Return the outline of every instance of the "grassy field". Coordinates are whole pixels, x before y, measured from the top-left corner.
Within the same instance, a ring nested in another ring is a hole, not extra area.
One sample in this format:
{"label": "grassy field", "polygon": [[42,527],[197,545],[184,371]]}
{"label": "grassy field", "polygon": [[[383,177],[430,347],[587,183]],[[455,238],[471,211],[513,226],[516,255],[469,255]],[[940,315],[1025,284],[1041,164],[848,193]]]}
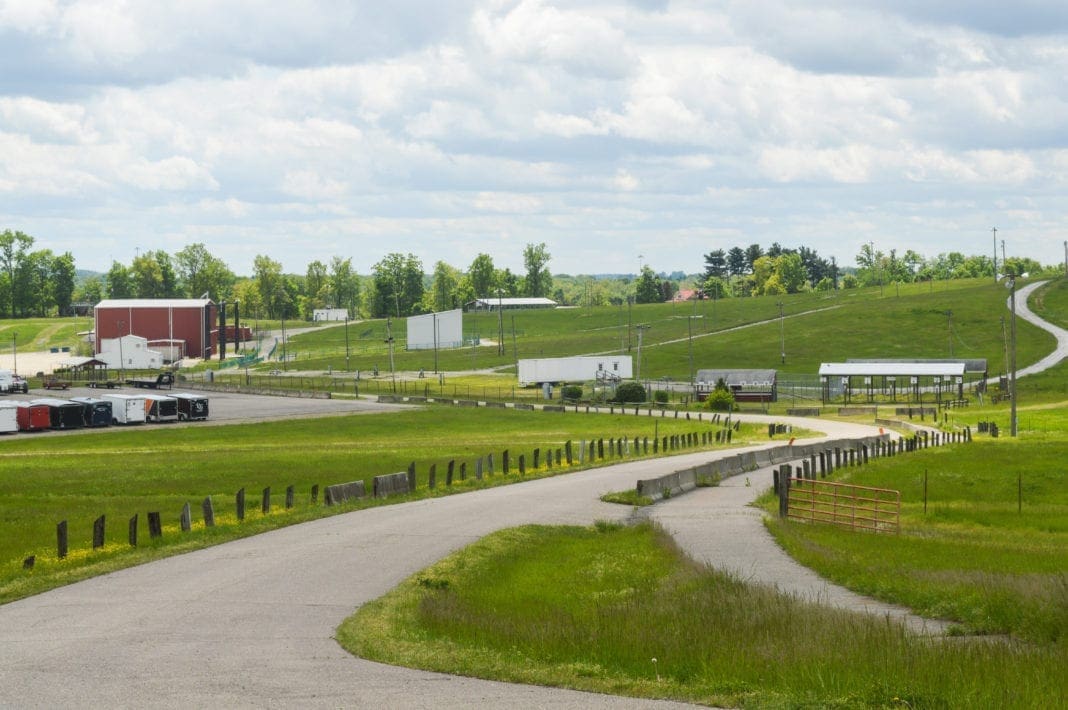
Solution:
{"label": "grassy field", "polygon": [[[776,368],[787,373],[815,374],[821,361],[840,361],[850,357],[950,357],[987,358],[992,374],[1003,370],[1004,350],[1001,316],[1007,315],[1005,289],[987,280],[966,280],[884,287],[844,291],[671,304],[644,304],[631,307],[607,307],[520,311],[504,314],[505,353],[498,356],[496,344],[438,351],[438,368],[447,371],[513,367],[516,359],[630,351],[637,361],[637,324],[649,325],[643,338],[641,376],[689,380],[691,333],[695,369],[718,367]],[[289,349],[296,359],[289,366],[295,369],[345,370],[345,327],[333,327],[291,338]],[[385,321],[349,323],[349,370],[388,370]],[[404,351],[405,320],[394,319],[393,335],[396,340],[395,369],[405,371],[434,370],[433,351]],[[1018,323],[1018,359],[1021,364],[1036,360],[1053,346],[1051,337],[1025,323]],[[496,343],[498,330],[496,314],[468,314],[464,315],[465,333]],[[786,363],[781,362],[781,339],[785,339]],[[781,300],[785,317],[780,328],[778,304]]]}
{"label": "grassy field", "polygon": [[[519,455],[525,453],[529,476],[566,472],[567,465],[532,471],[532,449],[559,448],[570,440],[646,436],[700,431],[700,424],[683,420],[496,410],[435,407],[388,415],[362,415],[223,426],[151,427],[80,432],[61,436],[5,437],[0,448],[0,602],[119,566],[132,564],[173,551],[167,546],[179,544],[177,525],[181,507],[188,502],[194,510],[194,536],[180,545],[203,545],[329,513],[320,505],[310,505],[310,488],[363,479],[369,492],[373,476],[402,471],[415,461],[419,495],[444,494],[447,461],[456,460],[455,491],[516,480]],[[146,512],[158,510],[169,529],[162,547],[148,540]],[[56,561],[55,526],[60,520],[68,520],[72,553],[66,561]],[[491,453],[496,457],[498,476],[480,483],[474,481],[474,460]],[[108,522],[105,550],[90,552],[93,520],[104,513]],[[220,528],[204,531],[199,505],[206,496],[214,497]],[[244,525],[236,525],[233,495],[243,486],[247,490],[248,519]],[[143,547],[133,551],[127,544],[127,520],[138,513]],[[744,425],[734,441],[767,440],[766,428]],[[272,486],[273,513],[265,516],[260,513],[261,491]],[[294,485],[297,505],[289,514],[282,511],[285,488]],[[507,479],[500,475],[501,451],[510,449],[513,473]],[[427,491],[430,464],[438,465],[437,490]],[[29,574],[21,569],[22,559],[37,554],[38,564]],[[459,483],[460,463],[468,464],[468,480]]]}
{"label": "grassy field", "polygon": [[465,675],[642,697],[671,698],[718,705],[751,707],[1030,708],[1062,706],[1068,696],[1067,647],[926,639],[909,634],[882,619],[812,605],[710,570],[682,557],[667,536],[646,524],[627,528],[602,524],[589,528],[523,527],[494,534],[408,579],[389,595],[365,606],[339,628],[338,640],[353,653],[379,661]]}
{"label": "grassy field", "polygon": [[[859,469],[840,469],[838,480],[902,491],[901,535],[895,536],[854,535],[824,526],[785,523],[775,518],[768,520],[769,529],[792,556],[831,580],[865,594],[910,607],[922,615],[955,620],[968,633],[1008,634],[1037,643],[1053,643],[1068,648],[1068,491],[1064,484],[1063,462],[1068,455],[1068,436],[1051,432],[1030,436],[1028,441],[978,438],[970,445],[933,449],[914,456],[886,458]],[[1063,412],[1047,412],[1042,418],[1063,423]],[[927,485],[926,513],[924,503],[924,481]]]}

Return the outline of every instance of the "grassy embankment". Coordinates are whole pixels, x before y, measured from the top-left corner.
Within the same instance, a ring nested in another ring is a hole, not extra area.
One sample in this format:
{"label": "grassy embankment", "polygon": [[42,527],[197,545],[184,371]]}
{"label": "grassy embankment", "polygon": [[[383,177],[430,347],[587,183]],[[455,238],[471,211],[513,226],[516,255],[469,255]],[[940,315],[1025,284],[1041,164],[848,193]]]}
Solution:
{"label": "grassy embankment", "polygon": [[672,698],[725,706],[770,707],[932,707],[1035,708],[1062,705],[1068,692],[1066,647],[919,638],[884,620],[805,603],[704,568],[681,556],[667,536],[646,525],[629,528],[600,525],[590,528],[523,527],[494,534],[410,578],[387,596],[365,606],[339,628],[339,642],[356,654],[379,661],[465,675],[643,697]]}
{"label": "grassy embankment", "polygon": [[[518,455],[526,454],[527,478],[578,470],[578,440],[616,437],[647,437],[705,430],[711,425],[682,420],[437,407],[379,416],[364,415],[225,426],[192,425],[83,431],[64,435],[19,435],[4,438],[0,447],[0,602],[9,600],[78,579],[186,549],[199,547],[336,512],[310,502],[311,486],[363,480],[369,492],[373,476],[405,470],[415,461],[419,496],[444,494],[447,461],[457,461],[453,492],[518,480]],[[567,440],[575,441],[575,465],[545,468],[544,449],[562,448]],[[68,520],[71,552],[65,561],[56,560],[56,523]],[[92,521],[104,513],[107,521],[106,548],[91,552]],[[474,460],[493,452],[498,475],[474,481]],[[161,542],[148,539],[146,512],[159,510],[166,528]],[[209,495],[215,502],[217,528],[205,530],[199,504]],[[744,425],[733,441],[767,441],[766,428]],[[186,501],[193,507],[193,534],[178,533],[178,516]],[[247,494],[247,518],[239,526],[234,511],[234,494],[244,486]],[[127,543],[127,521],[139,513],[140,546],[133,550]],[[260,513],[261,491],[272,486],[272,513]],[[295,485],[296,505],[290,512],[283,511],[285,488]],[[510,449],[512,472],[508,477],[501,476],[501,452]],[[538,446],[544,451],[540,470],[532,470],[532,450]],[[437,464],[437,489],[427,489],[429,465]],[[22,559],[37,554],[35,569],[22,571]],[[467,463],[467,481],[459,482],[460,463]]]}

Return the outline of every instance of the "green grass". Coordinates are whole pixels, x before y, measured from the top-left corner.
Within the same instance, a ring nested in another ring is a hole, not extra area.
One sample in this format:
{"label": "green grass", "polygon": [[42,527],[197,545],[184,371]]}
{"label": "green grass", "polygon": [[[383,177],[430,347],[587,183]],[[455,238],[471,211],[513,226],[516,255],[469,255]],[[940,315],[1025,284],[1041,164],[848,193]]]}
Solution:
{"label": "green grass", "polygon": [[[405,470],[415,461],[419,495],[427,495],[429,465],[437,464],[437,495],[444,494],[447,461],[456,460],[455,491],[493,485],[517,478],[519,453],[531,464],[533,448],[543,448],[541,470],[528,467],[528,476],[563,473],[574,468],[559,464],[547,471],[544,448],[562,448],[567,440],[629,437],[697,431],[710,425],[682,420],[495,410],[434,407],[387,415],[362,415],[223,426],[146,427],[85,431],[63,436],[6,436],[0,447],[0,603],[99,571],[103,560],[113,567],[133,564],[166,552],[148,541],[146,512],[158,511],[170,528],[163,547],[178,543],[177,522],[183,504],[191,503],[200,541],[182,541],[186,548],[249,533],[234,520],[234,494],[243,486],[246,490],[249,521],[257,521],[259,531],[326,514],[327,509],[309,504],[311,487],[363,480],[369,492],[373,476]],[[56,562],[55,524],[68,520],[72,553],[66,562]],[[103,513],[107,520],[107,548],[102,552],[89,552],[93,520]],[[474,480],[474,460],[491,453],[496,457],[498,475],[479,483]],[[207,495],[213,498],[222,529],[204,532],[199,505]],[[139,513],[141,537],[149,549],[132,551],[127,544],[127,520]],[[286,486],[295,485],[297,507],[287,514],[281,510]],[[734,442],[762,440],[760,427],[743,427]],[[273,513],[260,514],[261,490],[272,487]],[[509,477],[500,476],[503,449],[511,451],[512,471]],[[37,554],[38,566],[31,574],[21,570],[22,559]],[[460,462],[467,462],[467,481],[459,482]]]}
{"label": "green grass", "polygon": [[[855,357],[949,357],[951,341],[946,311],[952,311],[954,357],[987,358],[992,373],[1003,370],[1002,316],[1007,314],[1005,288],[983,279],[905,285],[855,290],[770,297],[741,298],[680,304],[645,304],[632,307],[629,317],[630,325],[646,324],[641,371],[643,378],[671,377],[685,382],[689,377],[691,327],[694,368],[737,367],[772,368],[788,373],[816,373],[820,363]],[[519,311],[505,314],[506,352],[500,357],[495,346],[438,351],[438,369],[457,370],[504,368],[513,371],[515,359],[627,351],[637,359],[637,332],[632,326],[628,343],[628,311],[619,307]],[[345,368],[345,328],[330,328],[292,338],[290,349],[298,358],[290,366],[299,369]],[[370,321],[349,325],[349,369],[388,371],[385,321]],[[1018,336],[1018,359],[1021,365],[1037,360],[1052,347],[1052,338],[1040,330],[1020,321]],[[401,345],[395,352],[395,368],[402,371],[434,370],[433,351],[405,351]],[[497,340],[496,314],[464,314],[464,333]],[[778,301],[783,302],[786,362],[782,364]],[[405,337],[404,318],[393,322],[393,336],[402,344]],[[749,325],[745,329],[728,332],[730,328]]]}
{"label": "green grass", "polygon": [[642,697],[669,698],[726,706],[763,707],[936,707],[1031,708],[1059,706],[1068,695],[1067,654],[1064,646],[1031,646],[915,637],[885,620],[805,603],[702,567],[681,555],[667,535],[647,525],[621,527],[603,524],[589,528],[528,526],[494,534],[411,577],[389,595],[363,607],[339,628],[338,641],[356,655],[379,661],[465,675]]}
{"label": "green grass", "polygon": [[[1068,456],[1068,438],[1058,433],[1028,441],[978,439],[971,444],[927,450],[913,455],[881,459],[864,468],[840,470],[842,481],[900,490],[902,499],[901,535],[893,536],[855,534],[825,526],[768,520],[768,527],[788,553],[826,578],[865,594],[910,607],[922,615],[953,620],[970,632],[985,634],[1010,634],[1033,642],[1056,643],[1068,649],[1068,491],[1064,484],[1063,462]],[[925,472],[927,480],[927,513],[923,501]]]}
{"label": "green grass", "polygon": [[628,490],[606,493],[599,498],[605,502],[642,507],[652,505],[654,501],[650,497],[639,494],[635,489],[626,489]]}
{"label": "green grass", "polygon": [[29,318],[27,319],[10,319],[0,320],[0,352],[7,353],[12,352],[12,340],[14,336],[17,349],[23,352],[48,350],[54,347],[70,347],[72,352],[84,343],[83,338],[76,333],[93,330],[93,318]]}

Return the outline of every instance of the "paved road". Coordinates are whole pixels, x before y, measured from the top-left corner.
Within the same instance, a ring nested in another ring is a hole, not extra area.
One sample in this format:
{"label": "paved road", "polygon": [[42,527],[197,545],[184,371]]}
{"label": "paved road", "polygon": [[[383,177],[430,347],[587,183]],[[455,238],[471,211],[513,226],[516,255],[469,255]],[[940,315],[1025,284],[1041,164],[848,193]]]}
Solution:
{"label": "paved road", "polygon": [[[360,511],[292,527],[95,578],[0,607],[0,705],[35,707],[166,706],[281,707],[469,707],[473,705],[560,708],[674,706],[570,691],[480,681],[385,666],[348,656],[331,637],[339,623],[360,605],[387,592],[408,575],[497,529],[533,522],[587,524],[598,519],[623,519],[631,509],[598,501],[601,493],[632,487],[637,478],[657,475],[712,458],[704,452],[651,461],[633,462],[580,473],[465,494]],[[826,428],[832,436],[873,434],[874,428],[805,420],[804,426]]]}
{"label": "paved road", "polygon": [[[1017,377],[1021,377],[1041,372],[1051,368],[1059,363],[1068,356],[1068,331],[1042,319],[1031,310],[1028,305],[1028,300],[1033,291],[1044,285],[1047,281],[1040,281],[1026,286],[1018,290],[1016,294],[1017,316],[1052,334],[1056,340],[1056,346],[1054,351],[1034,364],[1018,370]],[[1007,302],[1007,307],[1011,309],[1011,296]]]}

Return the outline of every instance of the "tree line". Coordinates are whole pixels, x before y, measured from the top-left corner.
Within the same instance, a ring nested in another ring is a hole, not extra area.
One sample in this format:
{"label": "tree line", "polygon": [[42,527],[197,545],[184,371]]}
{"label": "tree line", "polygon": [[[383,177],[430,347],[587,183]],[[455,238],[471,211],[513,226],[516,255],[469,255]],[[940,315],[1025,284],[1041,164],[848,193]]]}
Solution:
{"label": "tree line", "polygon": [[[828,260],[819,256],[816,250],[802,246],[795,249],[783,247],[776,241],[766,251],[758,244],[714,250],[704,256],[704,270],[700,284],[703,296],[718,298],[734,296],[779,295],[809,290],[822,291],[921,281],[987,277],[994,277],[994,260],[988,256],[966,256],[958,252],[941,253],[928,259],[910,249],[901,254],[895,248],[885,252],[876,249],[871,242],[864,244],[855,259],[857,266],[840,268],[833,257]],[[997,265],[999,273],[1027,273],[1036,274],[1060,268],[1044,266],[1030,258],[1009,257]]]}
{"label": "tree line", "polygon": [[[242,313],[249,317],[311,319],[315,308],[344,308],[351,318],[399,317],[458,308],[478,298],[548,297],[562,304],[588,306],[620,305],[627,302],[653,303],[671,300],[682,287],[692,287],[699,297],[720,298],[780,294],[928,280],[993,276],[993,259],[947,252],[928,259],[911,250],[882,252],[867,242],[856,256],[856,266],[842,267],[807,247],[786,248],[775,242],[766,250],[758,244],[714,250],[704,255],[704,270],[691,277],[681,272],[666,274],[643,264],[637,277],[625,274],[608,277],[553,275],[549,268],[551,256],[544,243],[525,245],[522,274],[496,266],[491,255],[480,252],[465,269],[438,260],[428,274],[421,260],[413,254],[389,253],[371,267],[370,275],[358,275],[350,258],[338,256],[309,263],[304,274],[286,274],[281,264],[266,255],[256,255],[251,276],[238,276],[202,243],[193,243],[172,254],[162,250],[139,252],[129,264],[114,261],[106,273],[79,277],[71,253],[57,255],[46,249],[34,249],[34,237],[10,229],[0,234],[0,317],[11,318],[71,314],[74,304],[94,305],[105,298],[210,298],[216,301],[240,301]],[[997,266],[1000,272],[1037,274],[1047,270],[1032,259],[1011,258]]]}

